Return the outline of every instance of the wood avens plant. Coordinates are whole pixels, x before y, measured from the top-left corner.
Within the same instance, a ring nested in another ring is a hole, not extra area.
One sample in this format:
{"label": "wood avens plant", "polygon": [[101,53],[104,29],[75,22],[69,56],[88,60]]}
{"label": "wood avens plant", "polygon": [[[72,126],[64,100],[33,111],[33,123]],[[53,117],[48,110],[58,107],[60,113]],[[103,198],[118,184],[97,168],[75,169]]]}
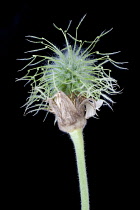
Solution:
{"label": "wood avens plant", "polygon": [[[62,50],[46,39],[33,36],[27,36],[28,41],[42,45],[42,47],[38,49],[25,52],[28,53],[33,53],[29,58],[25,58],[20,60],[27,60],[27,65],[22,70],[28,69],[26,75],[17,80],[25,80],[31,87],[27,101],[25,104],[25,113],[32,113],[36,114],[41,110],[46,111],[46,117],[49,112],[54,114],[60,130],[69,134],[74,145],[76,156],[77,165],[79,180],[81,200],[81,210],[90,210],[89,201],[89,195],[87,177],[84,152],[83,131],[88,119],[97,115],[96,111],[103,105],[107,105],[111,107],[110,103],[114,103],[113,102],[109,95],[111,95],[119,93],[117,81],[110,76],[111,70],[103,66],[107,63],[110,63],[119,68],[123,68],[122,65],[125,62],[115,62],[110,56],[119,52],[107,53],[101,53],[98,51],[93,51],[94,47],[100,39],[102,37],[110,31],[103,32],[92,41],[83,41],[78,39],[78,30],[85,16],[84,16],[77,26],[75,36],[68,33],[69,28],[71,24],[70,20],[68,27],[65,31],[54,24],[55,28],[63,34],[65,42],[65,46]],[[42,50],[45,50],[43,56],[37,53]],[[70,38],[72,42],[69,42]],[[73,44],[69,43],[73,42]]]}

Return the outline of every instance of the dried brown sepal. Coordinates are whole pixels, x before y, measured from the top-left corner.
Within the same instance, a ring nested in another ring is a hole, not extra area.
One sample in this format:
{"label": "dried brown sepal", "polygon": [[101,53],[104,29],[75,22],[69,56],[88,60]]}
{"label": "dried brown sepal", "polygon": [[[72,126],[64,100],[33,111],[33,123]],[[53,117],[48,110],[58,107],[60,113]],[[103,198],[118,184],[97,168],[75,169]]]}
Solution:
{"label": "dried brown sepal", "polygon": [[56,93],[54,97],[49,99],[48,100],[50,108],[50,112],[54,113],[57,121],[58,123],[59,129],[63,131],[68,133],[71,132],[76,129],[81,128],[83,129],[85,127],[87,119],[95,115],[96,113],[96,109],[98,109],[102,104],[103,103],[102,100],[98,100],[100,101],[100,104],[97,100],[97,102],[93,99],[86,99],[82,97],[72,98],[70,99],[65,93],[60,91],[61,92]]}

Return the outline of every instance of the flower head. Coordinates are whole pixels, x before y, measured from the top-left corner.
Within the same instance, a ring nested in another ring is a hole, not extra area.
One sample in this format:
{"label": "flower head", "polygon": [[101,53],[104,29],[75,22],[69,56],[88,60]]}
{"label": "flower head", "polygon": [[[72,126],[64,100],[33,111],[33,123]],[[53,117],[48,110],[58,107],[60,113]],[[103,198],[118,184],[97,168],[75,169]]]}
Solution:
{"label": "flower head", "polygon": [[[119,68],[126,69],[121,66],[124,62],[115,62],[110,56],[119,52],[107,53],[101,53],[98,51],[93,51],[95,46],[102,36],[106,35],[109,31],[104,31],[92,41],[86,41],[78,40],[77,36],[79,27],[81,24],[85,16],[84,16],[79,23],[76,29],[76,33],[75,37],[68,33],[71,22],[69,23],[68,27],[65,31],[58,27],[54,24],[55,28],[62,32],[65,40],[65,48],[60,49],[48,40],[46,39],[33,36],[27,36],[28,40],[33,43],[38,43],[43,45],[43,47],[39,49],[28,51],[28,53],[33,53],[42,50],[47,50],[52,52],[52,56],[48,55],[39,55],[35,53],[30,57],[23,60],[30,60],[23,69],[28,68],[27,74],[18,80],[25,80],[30,83],[31,89],[30,94],[25,105],[27,113],[33,112],[37,113],[41,110],[52,112],[56,115],[56,119],[60,122],[66,120],[73,121],[73,117],[71,113],[78,117],[84,116],[84,119],[94,116],[99,108],[103,103],[108,105],[113,102],[109,95],[119,93],[117,81],[111,77],[111,70],[105,67],[105,63],[110,63]],[[69,106],[71,111],[66,118],[66,114]],[[73,44],[70,44],[69,39],[73,40]],[[82,124],[86,124],[84,120]]]}

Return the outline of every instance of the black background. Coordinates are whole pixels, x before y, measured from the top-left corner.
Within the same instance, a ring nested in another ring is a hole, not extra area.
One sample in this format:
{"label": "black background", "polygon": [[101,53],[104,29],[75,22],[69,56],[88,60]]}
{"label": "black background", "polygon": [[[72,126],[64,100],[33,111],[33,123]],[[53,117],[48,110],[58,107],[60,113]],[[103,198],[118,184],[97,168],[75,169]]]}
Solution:
{"label": "black background", "polygon": [[61,47],[64,43],[62,35],[53,27],[52,23],[56,23],[59,27],[66,28],[70,19],[74,20],[70,30],[73,34],[76,26],[83,15],[87,13],[86,17],[79,30],[80,39],[92,40],[105,29],[107,30],[113,27],[113,30],[107,35],[97,44],[96,49],[102,52],[122,51],[113,57],[119,61],[129,61],[126,65],[130,71],[113,68],[112,76],[116,78],[122,89],[124,89],[122,94],[112,98],[117,102],[113,106],[113,112],[107,107],[102,107],[99,113],[99,119],[89,119],[86,127],[84,131],[86,156],[90,195],[91,210],[104,209],[113,210],[118,209],[135,208],[135,177],[137,172],[136,161],[138,157],[136,135],[137,114],[136,79],[136,69],[135,58],[137,46],[137,33],[138,21],[137,4],[128,2],[126,3],[115,1],[102,1],[105,3],[94,1],[78,2],[68,2],[42,1],[22,1],[14,3],[4,2],[1,8],[0,31],[0,84],[1,128],[1,169],[2,177],[1,182],[3,199],[6,210],[8,206],[18,209],[28,208],[33,209],[71,209],[80,210],[80,202],[77,173],[73,146],[67,134],[62,133],[54,123],[54,116],[49,114],[47,120],[43,123],[44,113],[41,113],[33,117],[32,115],[23,116],[24,110],[20,108],[25,102],[28,89],[24,87],[24,83],[20,82],[15,82],[15,78],[20,77],[20,72],[16,72],[25,64],[15,59],[25,57],[24,51],[29,50],[36,46],[30,45],[25,39],[25,35],[32,35],[44,37]]}

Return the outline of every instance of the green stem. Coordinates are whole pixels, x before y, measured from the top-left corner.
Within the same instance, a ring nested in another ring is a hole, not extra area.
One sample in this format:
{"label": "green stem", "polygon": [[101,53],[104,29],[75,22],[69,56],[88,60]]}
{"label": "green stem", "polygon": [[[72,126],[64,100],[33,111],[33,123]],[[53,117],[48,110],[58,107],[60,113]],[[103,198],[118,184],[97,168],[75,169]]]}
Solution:
{"label": "green stem", "polygon": [[81,210],[89,210],[89,198],[88,185],[86,169],[85,159],[84,148],[84,143],[82,129],[77,129],[69,133],[72,140],[73,141],[76,155],[77,166],[79,178],[80,191],[81,199]]}

